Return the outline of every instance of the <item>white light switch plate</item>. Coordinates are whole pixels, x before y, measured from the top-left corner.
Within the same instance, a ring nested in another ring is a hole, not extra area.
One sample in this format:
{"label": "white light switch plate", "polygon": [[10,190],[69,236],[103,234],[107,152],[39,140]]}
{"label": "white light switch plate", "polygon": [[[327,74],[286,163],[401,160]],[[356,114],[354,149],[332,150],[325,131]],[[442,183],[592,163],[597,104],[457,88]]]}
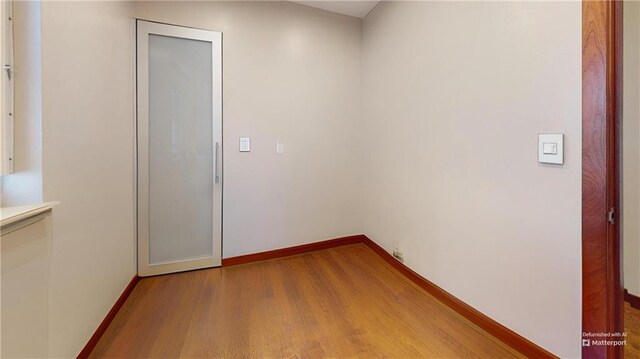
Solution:
{"label": "white light switch plate", "polygon": [[538,162],[542,163],[557,164],[563,164],[563,134],[538,134]]}
{"label": "white light switch plate", "polygon": [[240,152],[250,152],[251,150],[251,144],[250,137],[240,137],[240,149],[239,147]]}

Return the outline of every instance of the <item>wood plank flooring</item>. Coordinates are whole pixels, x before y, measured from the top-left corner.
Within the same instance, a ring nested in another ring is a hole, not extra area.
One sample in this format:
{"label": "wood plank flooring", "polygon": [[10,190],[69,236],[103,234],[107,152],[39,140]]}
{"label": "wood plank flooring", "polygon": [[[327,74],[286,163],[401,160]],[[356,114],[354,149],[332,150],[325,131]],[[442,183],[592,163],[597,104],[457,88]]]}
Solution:
{"label": "wood plank flooring", "polygon": [[624,357],[627,359],[634,358],[632,359],[640,358],[640,310],[631,307],[628,302],[624,302],[624,316],[625,332],[627,333],[626,344],[624,350]]}
{"label": "wood plank flooring", "polygon": [[363,244],[354,244],[280,259],[237,266],[195,271],[142,279],[91,354],[92,358],[180,357],[191,358],[375,357],[418,358],[519,358],[523,356],[453,311],[401,275]]}

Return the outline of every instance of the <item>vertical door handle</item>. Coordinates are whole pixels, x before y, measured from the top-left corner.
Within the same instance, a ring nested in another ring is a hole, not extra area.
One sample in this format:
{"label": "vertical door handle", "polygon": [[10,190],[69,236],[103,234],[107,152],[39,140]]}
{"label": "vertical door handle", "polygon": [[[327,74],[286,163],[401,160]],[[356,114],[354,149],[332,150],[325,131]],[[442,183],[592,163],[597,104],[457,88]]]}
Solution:
{"label": "vertical door handle", "polygon": [[214,159],[214,177],[215,183],[219,183],[218,168],[218,153],[219,143],[217,142],[215,142]]}

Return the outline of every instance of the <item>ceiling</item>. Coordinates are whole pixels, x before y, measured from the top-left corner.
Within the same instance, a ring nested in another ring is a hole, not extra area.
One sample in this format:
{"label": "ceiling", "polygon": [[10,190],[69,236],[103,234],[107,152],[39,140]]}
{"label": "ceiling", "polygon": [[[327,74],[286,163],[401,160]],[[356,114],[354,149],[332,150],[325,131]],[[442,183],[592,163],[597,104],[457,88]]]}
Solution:
{"label": "ceiling", "polygon": [[293,2],[333,12],[356,17],[363,18],[381,1],[379,0],[374,1],[368,0],[335,1],[304,1],[292,0]]}

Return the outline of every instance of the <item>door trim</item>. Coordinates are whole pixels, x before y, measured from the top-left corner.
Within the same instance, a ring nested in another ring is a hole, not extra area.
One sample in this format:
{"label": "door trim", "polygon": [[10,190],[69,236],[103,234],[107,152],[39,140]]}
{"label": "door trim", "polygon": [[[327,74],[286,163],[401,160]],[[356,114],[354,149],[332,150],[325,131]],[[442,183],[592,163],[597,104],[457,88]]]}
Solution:
{"label": "door trim", "polygon": [[[211,267],[220,266],[222,257],[222,188],[223,184],[222,147],[223,140],[222,133],[222,33],[218,32],[153,22],[136,19],[136,129],[137,225],[137,249],[138,275],[142,277]],[[148,193],[148,171],[139,171],[140,166],[146,165],[140,159],[141,154],[148,154],[148,93],[138,91],[139,84],[148,82],[148,34],[155,34],[173,37],[212,42],[212,61],[213,69],[212,74],[213,110],[212,114],[213,136],[212,140],[214,161],[212,175],[214,179],[213,190],[213,257],[172,262],[149,265],[149,242],[145,238],[149,239],[149,226],[148,215],[143,215],[149,212]]]}
{"label": "door trim", "polygon": [[[583,0],[582,5],[582,163],[582,323],[583,339],[590,339],[583,334],[603,332],[608,333],[623,332],[623,289],[621,271],[619,223],[617,219],[611,224],[606,215],[612,208],[619,214],[619,139],[622,90],[622,1],[609,0],[603,1]],[[582,345],[582,358],[622,358],[623,346],[586,346]]]}

